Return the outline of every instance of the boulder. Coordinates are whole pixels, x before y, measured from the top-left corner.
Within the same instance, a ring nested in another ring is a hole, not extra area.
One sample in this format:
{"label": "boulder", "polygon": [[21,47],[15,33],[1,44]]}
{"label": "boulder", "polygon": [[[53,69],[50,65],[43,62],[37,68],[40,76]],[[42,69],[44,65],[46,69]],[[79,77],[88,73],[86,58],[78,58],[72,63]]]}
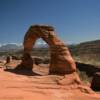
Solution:
{"label": "boulder", "polygon": [[100,91],[100,72],[96,72],[93,78],[91,83],[91,87],[93,90]]}
{"label": "boulder", "polygon": [[43,59],[39,57],[34,57],[33,59],[35,64],[38,65],[42,63],[43,63]]}

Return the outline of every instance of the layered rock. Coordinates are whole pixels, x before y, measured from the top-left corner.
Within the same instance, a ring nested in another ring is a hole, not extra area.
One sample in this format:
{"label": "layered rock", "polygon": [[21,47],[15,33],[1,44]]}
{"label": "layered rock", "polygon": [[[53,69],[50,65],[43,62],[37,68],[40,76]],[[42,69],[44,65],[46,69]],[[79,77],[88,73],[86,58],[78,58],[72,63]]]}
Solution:
{"label": "layered rock", "polygon": [[[74,61],[68,49],[64,44],[57,36],[54,31],[54,28],[52,26],[40,25],[34,25],[30,27],[26,34],[24,38],[24,44],[23,42],[24,48],[24,54],[25,56],[28,52],[29,55],[31,55],[31,53],[33,46],[38,38],[42,38],[49,46],[51,53],[50,69],[50,71],[48,72],[55,74],[59,74],[74,73],[72,72],[76,71],[76,66]],[[29,62],[29,60],[24,60],[23,65],[27,67],[29,65],[25,64]]]}

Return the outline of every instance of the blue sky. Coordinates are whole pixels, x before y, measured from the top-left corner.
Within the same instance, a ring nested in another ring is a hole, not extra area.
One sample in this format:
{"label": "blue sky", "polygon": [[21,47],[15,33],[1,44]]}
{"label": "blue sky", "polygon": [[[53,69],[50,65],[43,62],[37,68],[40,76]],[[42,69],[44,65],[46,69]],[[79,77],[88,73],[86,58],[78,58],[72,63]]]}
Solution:
{"label": "blue sky", "polygon": [[55,27],[57,35],[65,42],[68,43],[78,43],[84,41],[88,41],[93,40],[100,39],[100,0],[0,0],[0,44],[9,43],[13,42],[14,43],[22,43],[23,41],[24,35],[30,25],[37,24],[45,24],[52,25]]}

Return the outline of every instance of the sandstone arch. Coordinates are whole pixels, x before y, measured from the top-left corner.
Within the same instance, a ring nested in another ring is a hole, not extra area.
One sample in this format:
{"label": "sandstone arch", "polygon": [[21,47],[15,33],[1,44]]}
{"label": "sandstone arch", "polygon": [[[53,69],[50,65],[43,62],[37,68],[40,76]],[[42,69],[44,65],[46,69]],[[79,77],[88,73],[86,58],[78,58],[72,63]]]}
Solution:
{"label": "sandstone arch", "polygon": [[[50,73],[62,74],[71,73],[75,71],[76,71],[76,66],[74,61],[68,49],[64,44],[56,35],[53,27],[52,26],[40,25],[34,25],[32,26],[31,26],[25,35],[23,44],[24,46],[24,54],[23,58],[22,63],[23,66],[28,68],[29,67],[28,64],[30,64],[31,61],[26,59],[27,57],[25,59],[25,55],[31,55],[32,47],[33,49],[34,44],[38,38],[42,38],[49,46],[51,53],[50,69],[49,70]],[[31,67],[29,68],[32,68],[32,64]]]}

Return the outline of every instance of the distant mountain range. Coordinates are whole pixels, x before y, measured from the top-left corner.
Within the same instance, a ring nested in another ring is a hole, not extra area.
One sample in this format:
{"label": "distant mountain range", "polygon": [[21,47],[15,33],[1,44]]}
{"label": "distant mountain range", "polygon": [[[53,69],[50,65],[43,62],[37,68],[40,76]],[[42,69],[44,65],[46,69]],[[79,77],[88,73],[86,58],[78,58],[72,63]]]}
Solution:
{"label": "distant mountain range", "polygon": [[[23,46],[22,45],[18,45],[14,43],[8,43],[10,44],[1,45],[0,48],[0,52],[4,52],[15,51],[22,50],[23,48]],[[49,46],[46,44],[36,44],[36,45],[32,47],[34,48],[47,48]]]}
{"label": "distant mountain range", "polygon": [[15,44],[11,44],[13,43],[9,44],[6,44],[1,46],[0,48],[0,52],[5,52],[12,51],[16,51],[22,49],[22,46]]}

